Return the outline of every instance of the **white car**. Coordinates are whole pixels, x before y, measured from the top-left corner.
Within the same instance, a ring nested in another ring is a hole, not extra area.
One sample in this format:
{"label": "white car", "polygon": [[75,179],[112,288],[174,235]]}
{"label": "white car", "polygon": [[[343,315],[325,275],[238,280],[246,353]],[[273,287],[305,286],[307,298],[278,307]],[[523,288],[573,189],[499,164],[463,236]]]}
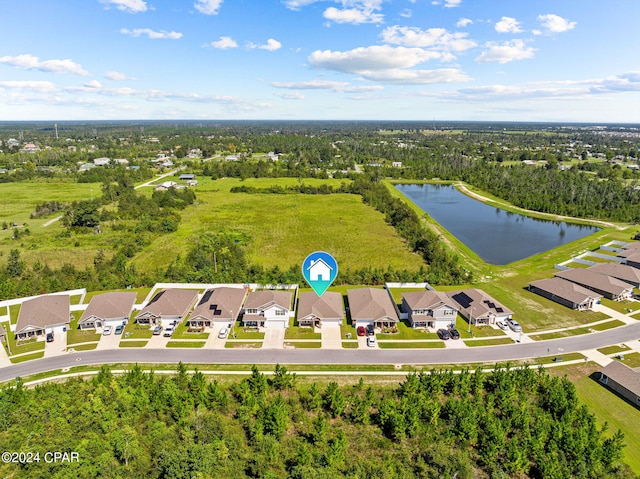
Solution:
{"label": "white car", "polygon": [[174,327],[173,326],[169,326],[164,329],[164,337],[171,337],[174,331]]}
{"label": "white car", "polygon": [[508,327],[506,323],[502,321],[497,321],[496,325],[502,330],[504,330],[508,329]]}
{"label": "white car", "polygon": [[103,335],[106,336],[111,334],[112,330],[112,326],[108,325],[103,328]]}
{"label": "white car", "polygon": [[218,338],[223,339],[227,338],[229,332],[228,328],[224,327],[219,331],[218,336]]}
{"label": "white car", "polygon": [[511,330],[515,332],[522,332],[522,329],[519,323],[516,321],[512,319],[508,319],[507,322],[508,325]]}
{"label": "white car", "polygon": [[369,347],[375,347],[377,343],[376,344],[376,340],[375,336],[368,336],[366,340],[368,348]]}

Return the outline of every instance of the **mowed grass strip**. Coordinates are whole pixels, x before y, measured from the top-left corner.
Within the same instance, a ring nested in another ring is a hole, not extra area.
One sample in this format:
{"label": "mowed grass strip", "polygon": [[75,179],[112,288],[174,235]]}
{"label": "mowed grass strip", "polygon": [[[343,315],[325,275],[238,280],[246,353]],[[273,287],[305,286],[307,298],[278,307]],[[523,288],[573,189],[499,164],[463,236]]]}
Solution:
{"label": "mowed grass strip", "polygon": [[492,346],[509,344],[513,344],[513,340],[508,337],[504,337],[506,338],[485,339],[471,340],[467,340],[463,342],[470,347],[488,346]]}
{"label": "mowed grass strip", "polygon": [[43,358],[44,356],[44,351],[34,353],[30,354],[25,354],[18,357],[11,357],[10,360],[13,364],[20,363],[31,360]]}
{"label": "mowed grass strip", "polygon": [[[241,233],[247,238],[247,255],[249,262],[269,268],[277,265],[282,269],[301,263],[310,252],[317,250],[329,251],[336,259],[342,268],[377,267],[416,270],[423,261],[419,256],[408,251],[403,241],[385,221],[383,214],[364,204],[359,195],[343,194],[319,195],[293,194],[249,194],[228,192],[232,187],[243,185],[260,188],[278,185],[285,187],[300,185],[296,178],[228,179],[212,180],[204,178],[196,190],[198,205],[190,207],[181,212],[182,220],[177,232],[160,237],[133,259],[139,270],[147,272],[163,268],[179,255],[192,247],[197,236],[208,231],[233,231]],[[339,186],[343,181],[304,179],[303,184],[327,184]]]}
{"label": "mowed grass strip", "polygon": [[148,341],[138,340],[121,340],[119,344],[120,349],[121,348],[138,348],[143,347],[147,345]]}
{"label": "mowed grass strip", "polygon": [[171,348],[201,348],[205,346],[206,342],[204,341],[169,341],[166,345],[166,347]]}
{"label": "mowed grass strip", "polygon": [[442,341],[379,341],[378,344],[379,348],[384,349],[436,349],[446,347]]}

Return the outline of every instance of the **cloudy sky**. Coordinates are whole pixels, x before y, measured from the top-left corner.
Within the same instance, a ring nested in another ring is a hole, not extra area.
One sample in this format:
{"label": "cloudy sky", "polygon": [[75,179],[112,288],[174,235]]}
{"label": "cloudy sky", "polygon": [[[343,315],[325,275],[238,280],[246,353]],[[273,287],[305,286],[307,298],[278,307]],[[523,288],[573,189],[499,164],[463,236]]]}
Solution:
{"label": "cloudy sky", "polygon": [[0,31],[0,120],[213,119],[475,120],[625,122],[640,123],[640,0],[2,0],[2,27]]}

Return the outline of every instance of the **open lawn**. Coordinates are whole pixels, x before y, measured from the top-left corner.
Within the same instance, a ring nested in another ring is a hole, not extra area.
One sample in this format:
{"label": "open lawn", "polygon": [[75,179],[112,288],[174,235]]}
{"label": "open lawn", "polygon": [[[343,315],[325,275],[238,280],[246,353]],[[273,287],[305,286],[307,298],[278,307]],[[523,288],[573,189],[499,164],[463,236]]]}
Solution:
{"label": "open lawn", "polygon": [[[282,269],[301,263],[309,253],[318,250],[328,251],[335,257],[341,268],[383,267],[416,270],[422,262],[419,256],[409,252],[393,228],[385,223],[383,214],[364,204],[360,196],[347,194],[317,195],[291,194],[249,194],[228,192],[232,187],[243,185],[261,188],[274,185],[297,186],[300,180],[293,178],[228,179],[212,180],[203,178],[196,190],[198,204],[181,212],[182,220],[178,231],[158,238],[132,260],[141,271],[151,272],[164,267],[179,254],[190,248],[198,235],[208,231],[229,231],[240,233],[246,240],[248,261],[269,268],[277,265]],[[342,180],[325,180],[303,179],[302,183],[311,185],[326,184],[340,186]]]}
{"label": "open lawn", "polygon": [[128,289],[121,289],[104,291],[100,291],[86,292],[84,303],[86,304],[90,303],[91,299],[96,295],[108,292],[133,292],[137,293],[136,302],[137,304],[142,303],[151,290],[151,288],[132,288]]}
{"label": "open lawn", "polygon": [[631,300],[615,301],[606,298],[602,298],[601,303],[602,305],[615,310],[623,314],[626,314],[640,310],[640,302]]}
{"label": "open lawn", "polygon": [[288,327],[285,332],[285,340],[294,340],[298,339],[311,340],[321,340],[321,333],[315,333],[313,328],[301,327]]}
{"label": "open lawn", "polygon": [[558,375],[566,373],[576,386],[577,394],[580,401],[587,405],[591,411],[596,417],[599,427],[603,426],[605,422],[609,425],[607,435],[611,434],[619,429],[624,433],[626,446],[623,451],[623,459],[633,470],[635,474],[640,474],[640,457],[637,453],[640,449],[640,409],[634,406],[589,376],[601,367],[592,364],[583,366],[573,366],[557,370]]}
{"label": "open lawn", "polygon": [[629,367],[632,368],[636,368],[640,367],[640,353],[636,352],[632,352],[627,354],[623,352],[614,358],[619,360]]}
{"label": "open lawn", "polygon": [[172,348],[201,348],[205,346],[206,342],[204,341],[169,341],[165,347]]}
{"label": "open lawn", "polygon": [[417,341],[383,341],[378,343],[379,348],[386,349],[403,349],[407,348],[411,349],[440,348],[446,347],[442,341],[423,341],[425,342]]}
{"label": "open lawn", "polygon": [[40,351],[32,354],[27,354],[17,357],[11,357],[10,360],[13,364],[19,363],[35,359],[41,359],[44,355],[44,351]]}
{"label": "open lawn", "polygon": [[531,335],[531,339],[538,341],[543,340],[555,339],[560,338],[590,333],[594,331],[602,331],[625,325],[621,320],[613,320],[588,327],[581,327],[568,329],[554,332]]}
{"label": "open lawn", "polygon": [[513,340],[508,337],[503,338],[486,339],[470,340],[465,340],[465,344],[470,347],[489,346],[493,346],[507,344],[512,344]]}
{"label": "open lawn", "polygon": [[430,339],[438,339],[437,335],[438,334],[421,329],[413,329],[403,320],[398,323],[398,333],[385,334],[381,333],[377,334],[377,337],[381,340],[388,340],[392,341],[403,340],[412,340],[419,339],[423,340]]}

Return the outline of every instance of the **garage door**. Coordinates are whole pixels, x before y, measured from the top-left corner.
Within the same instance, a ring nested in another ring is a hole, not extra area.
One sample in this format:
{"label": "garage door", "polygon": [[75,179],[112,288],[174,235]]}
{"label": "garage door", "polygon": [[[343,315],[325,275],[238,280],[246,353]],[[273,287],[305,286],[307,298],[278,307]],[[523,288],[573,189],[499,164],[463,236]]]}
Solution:
{"label": "garage door", "polygon": [[270,319],[266,321],[265,322],[265,328],[272,329],[280,328],[284,329],[286,328],[288,324],[288,320],[280,320]]}

